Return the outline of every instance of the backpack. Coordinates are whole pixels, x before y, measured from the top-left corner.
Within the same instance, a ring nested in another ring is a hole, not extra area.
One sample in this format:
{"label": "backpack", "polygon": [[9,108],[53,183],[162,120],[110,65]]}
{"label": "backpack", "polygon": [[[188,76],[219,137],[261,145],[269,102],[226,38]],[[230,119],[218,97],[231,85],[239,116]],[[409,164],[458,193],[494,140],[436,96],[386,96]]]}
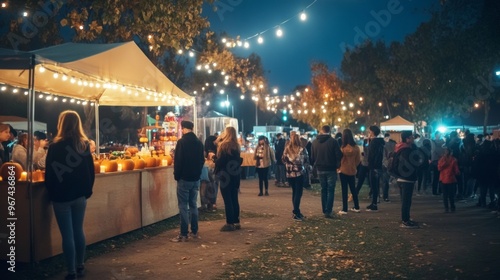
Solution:
{"label": "backpack", "polygon": [[392,176],[396,178],[400,178],[401,176],[399,173],[398,167],[399,163],[399,158],[401,151],[400,149],[398,152],[390,152],[387,157],[387,167],[388,173]]}

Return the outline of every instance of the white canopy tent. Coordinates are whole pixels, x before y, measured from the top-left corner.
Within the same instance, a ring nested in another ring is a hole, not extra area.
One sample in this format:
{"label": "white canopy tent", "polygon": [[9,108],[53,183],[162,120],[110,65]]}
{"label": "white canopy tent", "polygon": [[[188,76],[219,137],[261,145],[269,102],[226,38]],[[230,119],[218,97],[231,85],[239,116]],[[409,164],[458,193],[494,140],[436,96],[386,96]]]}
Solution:
{"label": "white canopy tent", "polygon": [[[26,118],[15,116],[0,116],[0,123],[3,123],[10,124],[14,129],[27,131],[28,129],[28,119]],[[36,121],[34,121],[33,126],[33,130],[36,131],[43,131],[43,132],[47,131],[47,124],[42,122]]]}
{"label": "white canopy tent", "polygon": [[[88,101],[96,105],[96,140],[99,140],[99,105],[120,106],[193,106],[193,118],[196,118],[196,112],[195,99],[181,90],[172,82],[152,63],[135,43],[133,41],[124,43],[104,44],[85,44],[69,43],[27,52],[22,52],[5,49],[0,49],[0,83],[29,89],[28,94],[28,133],[33,134],[35,91]],[[27,158],[31,158],[31,150]]]}
{"label": "white canopy tent", "polygon": [[398,115],[398,116],[395,117],[385,122],[381,122],[381,130],[384,131],[398,131],[409,130],[414,131],[414,124]]}
{"label": "white canopy tent", "polygon": [[210,111],[202,118],[198,118],[197,123],[198,121],[198,126],[199,130],[196,130],[198,135],[202,135],[203,142],[206,138],[206,137],[215,133],[224,131],[227,126],[231,126],[235,128],[238,133],[238,119],[230,117],[218,112],[214,111]]}

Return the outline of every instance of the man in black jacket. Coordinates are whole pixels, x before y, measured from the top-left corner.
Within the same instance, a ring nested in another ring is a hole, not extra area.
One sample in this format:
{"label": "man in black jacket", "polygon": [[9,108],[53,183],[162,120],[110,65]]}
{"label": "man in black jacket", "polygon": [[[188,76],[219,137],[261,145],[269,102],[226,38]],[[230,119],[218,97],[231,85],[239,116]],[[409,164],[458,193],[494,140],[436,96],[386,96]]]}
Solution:
{"label": "man in black jacket", "polygon": [[398,176],[397,183],[400,189],[402,204],[401,208],[402,218],[401,228],[419,228],[418,224],[410,219],[410,211],[414,186],[417,179],[417,171],[424,158],[421,151],[418,150],[414,144],[414,141],[412,131],[403,131],[401,134],[401,142],[396,145],[395,150],[395,157],[398,157],[397,161]]}
{"label": "man in black jacket", "polygon": [[170,241],[177,242],[182,242],[187,241],[188,233],[188,225],[191,221],[191,237],[198,238],[198,219],[197,196],[199,191],[200,179],[204,162],[204,148],[202,143],[193,132],[194,124],[190,121],[182,121],[181,125],[183,136],[176,144],[174,160],[174,177],[177,182],[177,196],[180,215],[180,234]]}
{"label": "man in black jacket", "polygon": [[333,210],[334,195],[337,176],[337,170],[340,166],[342,155],[338,142],[331,136],[330,127],[326,125],[321,128],[320,133],[316,138],[312,144],[311,155],[311,161],[314,167],[317,171],[319,180],[322,188],[321,193],[322,210],[326,218],[333,218],[332,212]]}
{"label": "man in black jacket", "polygon": [[275,151],[276,163],[275,167],[276,185],[279,187],[284,186],[286,185],[286,181],[285,166],[281,159],[282,159],[283,154],[285,147],[286,142],[281,133],[278,133],[276,136],[277,139],[274,146]]}
{"label": "man in black jacket", "polygon": [[367,211],[378,211],[377,202],[378,204],[379,194],[380,180],[383,173],[383,165],[382,165],[384,149],[385,142],[383,138],[379,138],[380,131],[379,127],[373,125],[369,127],[368,161],[369,177],[370,185],[372,193],[372,203],[367,207]]}

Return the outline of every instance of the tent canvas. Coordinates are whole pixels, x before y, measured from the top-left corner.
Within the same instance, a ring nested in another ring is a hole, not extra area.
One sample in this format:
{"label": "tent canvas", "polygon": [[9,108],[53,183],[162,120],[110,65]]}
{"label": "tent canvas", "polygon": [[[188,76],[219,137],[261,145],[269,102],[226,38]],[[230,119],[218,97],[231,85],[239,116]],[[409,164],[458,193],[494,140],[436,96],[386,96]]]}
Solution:
{"label": "tent canvas", "polygon": [[215,111],[210,111],[202,118],[197,119],[198,126],[197,135],[201,135],[203,142],[207,136],[212,135],[217,132],[222,132],[227,126],[231,126],[235,128],[238,133],[238,119],[230,117]]}
{"label": "tent canvas", "polygon": [[29,73],[28,69],[32,64],[35,70],[34,87],[37,91],[50,93],[62,96],[92,101],[98,101],[99,105],[120,106],[172,106],[176,105],[191,106],[194,98],[182,91],[159,70],[145,55],[134,41],[124,43],[104,44],[90,44],[68,43],[27,52],[0,49],[0,82],[14,86],[27,87],[29,79]]}
{"label": "tent canvas", "polygon": [[[10,124],[14,129],[19,130],[27,131],[28,129],[28,119],[26,118],[15,116],[0,116],[0,123],[3,123]],[[42,122],[36,121],[34,121],[33,126],[33,130],[36,131],[47,131],[47,124]]]}
{"label": "tent canvas", "polygon": [[414,129],[414,124],[398,115],[398,116],[395,117],[385,122],[381,122],[381,130],[384,131],[398,131],[409,130],[413,131]]}

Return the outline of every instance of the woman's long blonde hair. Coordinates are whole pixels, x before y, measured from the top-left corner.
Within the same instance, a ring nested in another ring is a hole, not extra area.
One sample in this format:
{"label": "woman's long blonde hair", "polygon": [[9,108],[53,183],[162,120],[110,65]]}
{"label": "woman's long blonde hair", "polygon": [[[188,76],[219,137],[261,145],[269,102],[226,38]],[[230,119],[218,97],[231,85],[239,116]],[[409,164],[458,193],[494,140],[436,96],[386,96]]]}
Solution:
{"label": "woman's long blonde hair", "polygon": [[227,154],[231,154],[233,149],[234,150],[240,151],[240,146],[238,142],[236,131],[234,127],[227,126],[229,127],[226,127],[224,132],[219,137],[217,140],[218,145],[217,152],[217,158],[218,156],[219,158],[222,153],[223,152]]}
{"label": "woman's long blonde hair", "polygon": [[284,154],[293,155],[298,155],[302,146],[299,138],[299,135],[295,133],[291,133],[290,135],[290,139],[287,143],[284,152]]}
{"label": "woman's long blonde hair", "polygon": [[77,112],[72,110],[67,110],[62,112],[61,112],[59,116],[57,129],[58,129],[57,135],[54,138],[54,143],[66,140],[71,139],[73,146],[78,153],[83,153],[88,145],[88,138],[83,130],[81,120]]}

